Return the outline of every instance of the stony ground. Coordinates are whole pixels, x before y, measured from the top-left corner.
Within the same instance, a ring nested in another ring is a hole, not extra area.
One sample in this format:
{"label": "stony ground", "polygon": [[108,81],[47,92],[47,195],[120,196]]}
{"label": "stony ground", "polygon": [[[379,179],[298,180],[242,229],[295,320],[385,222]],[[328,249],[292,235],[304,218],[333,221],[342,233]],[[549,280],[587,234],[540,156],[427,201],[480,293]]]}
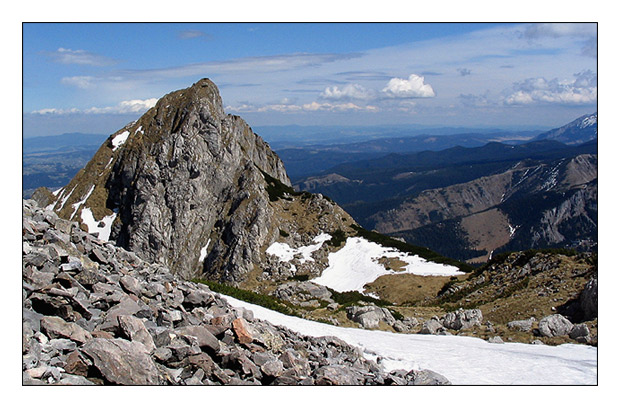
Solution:
{"label": "stony ground", "polygon": [[206,285],[179,280],[164,266],[144,262],[133,253],[103,242],[82,231],[77,224],[58,218],[54,212],[38,208],[34,201],[23,201],[23,329],[22,334],[23,384],[116,384],[139,385],[183,384],[187,385],[298,384],[337,385],[343,384],[448,384],[447,380],[439,374],[428,371],[386,372],[377,364],[363,358],[359,350],[333,337],[311,338],[254,318],[249,311],[232,307]]}

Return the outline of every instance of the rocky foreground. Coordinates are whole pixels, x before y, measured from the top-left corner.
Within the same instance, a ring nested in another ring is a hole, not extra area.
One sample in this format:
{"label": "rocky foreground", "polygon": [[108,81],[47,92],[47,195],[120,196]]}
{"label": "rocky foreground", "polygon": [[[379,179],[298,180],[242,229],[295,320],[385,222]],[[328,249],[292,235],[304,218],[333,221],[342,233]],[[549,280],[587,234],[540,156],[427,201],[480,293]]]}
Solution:
{"label": "rocky foreground", "polygon": [[80,229],[77,223],[59,218],[53,211],[40,208],[33,200],[23,201],[23,330],[22,334],[23,384],[57,384],[80,385],[107,384],[138,385],[205,385],[226,384],[337,385],[394,384],[403,385],[450,384],[444,377],[431,371],[385,372],[379,364],[363,358],[361,351],[334,337],[311,338],[254,318],[248,310],[232,307],[207,285],[179,280],[164,265],[144,262],[133,253],[100,240]]}

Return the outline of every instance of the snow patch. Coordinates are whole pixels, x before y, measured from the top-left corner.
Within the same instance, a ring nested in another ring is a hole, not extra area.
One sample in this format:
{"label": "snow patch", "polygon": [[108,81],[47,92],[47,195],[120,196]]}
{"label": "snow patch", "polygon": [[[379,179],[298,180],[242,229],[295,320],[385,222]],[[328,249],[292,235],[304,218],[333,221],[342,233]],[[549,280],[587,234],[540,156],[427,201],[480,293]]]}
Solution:
{"label": "snow patch", "polygon": [[308,261],[314,262],[314,259],[311,257],[312,253],[319,249],[323,243],[331,239],[331,235],[323,233],[312,239],[315,244],[293,249],[287,243],[274,242],[266,251],[267,254],[277,256],[281,262],[289,262],[293,260],[296,255],[301,255],[300,263],[304,263]]}
{"label": "snow patch", "polygon": [[586,118],[582,121],[580,126],[581,128],[585,128],[597,124],[597,115],[592,115]]}
{"label": "snow patch", "polygon": [[519,226],[515,227],[514,227],[509,224],[508,225],[510,232],[510,237],[512,237],[513,236],[515,232],[518,227]]}
{"label": "snow patch", "polygon": [[199,258],[199,262],[203,262],[207,255],[207,249],[210,243],[210,239],[209,239],[204,247],[201,249]]}
{"label": "snow patch", "polygon": [[125,143],[128,138],[130,134],[130,132],[128,131],[124,131],[116,136],[112,139],[113,151],[116,151],[118,147]]}
{"label": "snow patch", "polygon": [[111,231],[111,227],[113,223],[117,216],[117,210],[112,215],[106,216],[100,221],[96,220],[90,208],[84,208],[81,212],[81,216],[83,223],[87,226],[89,234],[98,233],[98,238],[104,241],[108,241],[110,236]]}
{"label": "snow patch", "polygon": [[536,345],[516,343],[492,344],[478,338],[463,336],[443,336],[393,333],[385,331],[338,327],[286,315],[227,296],[220,295],[234,307],[241,307],[252,311],[255,317],[309,336],[334,336],[362,350],[366,358],[375,360],[380,357],[382,366],[388,371],[399,369],[412,370],[428,369],[443,375],[455,385],[572,385],[597,384],[597,348],[583,345],[567,344],[558,346]]}
{"label": "snow patch", "polygon": [[[63,197],[64,193],[64,191],[62,195],[61,194],[62,199],[61,204],[59,208],[59,210],[63,208],[66,203],[66,202],[73,192],[77,186],[77,184],[69,193],[69,194]],[[60,200],[60,197],[59,198]]]}
{"label": "snow patch", "polygon": [[80,206],[83,205],[92,193],[94,190],[95,186],[93,185],[87,193],[85,197],[80,201],[72,205],[72,206],[74,209],[73,213],[72,214],[69,219],[72,219],[79,209]]}
{"label": "snow patch", "polygon": [[[385,247],[360,237],[348,237],[344,247],[328,256],[329,265],[320,276],[311,280],[313,282],[341,292],[350,291],[357,291],[364,294],[364,285],[373,282],[382,275],[407,273],[424,276],[449,276],[465,274],[456,267],[430,262],[417,255],[411,255],[392,248]],[[391,258],[397,258],[405,263],[404,270],[400,271],[388,270],[378,262],[382,257]]]}

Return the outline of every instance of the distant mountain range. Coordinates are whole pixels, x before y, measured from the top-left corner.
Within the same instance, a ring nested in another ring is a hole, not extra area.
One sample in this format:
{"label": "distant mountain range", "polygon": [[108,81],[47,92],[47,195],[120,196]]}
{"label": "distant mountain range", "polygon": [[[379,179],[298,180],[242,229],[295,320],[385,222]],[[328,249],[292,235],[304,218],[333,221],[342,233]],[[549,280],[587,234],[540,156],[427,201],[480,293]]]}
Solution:
{"label": "distant mountain range", "polygon": [[299,180],[294,184],[297,189],[325,194],[340,204],[365,228],[400,237],[415,245],[424,246],[453,258],[475,262],[484,261],[493,251],[548,247],[575,247],[595,250],[597,243],[597,113],[580,118],[563,127],[541,134],[528,143],[513,146],[495,141],[479,147],[455,146],[445,150],[399,154],[393,153],[380,157],[342,164],[331,168],[318,175]]}

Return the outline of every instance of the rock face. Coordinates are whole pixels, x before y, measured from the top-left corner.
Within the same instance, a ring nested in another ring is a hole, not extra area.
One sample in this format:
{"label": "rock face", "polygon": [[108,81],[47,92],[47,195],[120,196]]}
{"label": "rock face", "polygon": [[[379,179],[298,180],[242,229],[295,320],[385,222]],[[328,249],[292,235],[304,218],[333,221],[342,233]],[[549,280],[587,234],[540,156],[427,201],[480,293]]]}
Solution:
{"label": "rock face", "polygon": [[[175,274],[185,277],[200,275],[236,284],[245,281],[258,265],[266,261],[265,249],[284,234],[299,233],[306,242],[322,232],[329,233],[353,222],[347,214],[319,195],[295,195],[282,162],[266,143],[239,117],[224,112],[217,87],[209,79],[202,79],[189,88],[167,94],[138,120],[115,133],[104,143],[90,162],[69,184],[55,194],[55,200],[49,207],[65,218],[80,222],[85,230],[110,240],[149,261],[167,265]],[[295,203],[297,218],[283,214]],[[315,208],[329,208],[333,211],[318,213]],[[311,210],[309,201],[318,201]]]}
{"label": "rock face", "polygon": [[[145,262],[133,253],[103,241],[81,230],[76,222],[66,224],[52,211],[37,207],[35,201],[25,201],[23,206],[22,321],[23,384],[65,384],[82,385],[105,384],[146,385],[181,384],[188,385],[241,384],[340,384],[353,385],[378,384],[450,384],[444,377],[429,371],[409,371],[385,372],[379,364],[365,359],[360,350],[334,337],[311,338],[254,318],[249,311],[232,307],[206,285],[184,281],[173,275],[165,265]],[[50,236],[59,236],[59,240],[50,243]]]}

